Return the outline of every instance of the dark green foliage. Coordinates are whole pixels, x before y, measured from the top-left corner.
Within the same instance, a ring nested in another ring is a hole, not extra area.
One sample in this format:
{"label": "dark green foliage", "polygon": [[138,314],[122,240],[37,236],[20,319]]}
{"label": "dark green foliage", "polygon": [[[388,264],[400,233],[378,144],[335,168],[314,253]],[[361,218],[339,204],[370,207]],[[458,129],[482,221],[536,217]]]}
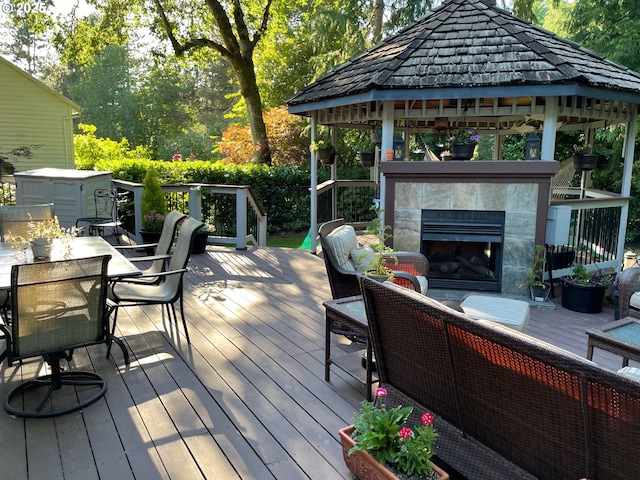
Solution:
{"label": "dark green foliage", "polygon": [[[247,185],[251,187],[261,205],[267,214],[269,234],[307,230],[309,226],[310,212],[310,172],[305,169],[285,166],[273,167],[257,164],[236,165],[219,162],[191,161],[172,162],[127,159],[96,162],[95,169],[113,171],[113,178],[142,184],[147,171],[155,171],[162,184],[204,183],[230,185]],[[235,200],[228,195],[222,196],[208,193],[205,188],[203,192],[203,203],[208,202],[212,205],[212,216],[227,219],[225,228],[231,229],[235,224]],[[328,172],[320,172],[319,182],[327,180],[329,176]],[[218,229],[216,233],[223,235],[225,230]],[[204,219],[212,223],[211,219]]]}

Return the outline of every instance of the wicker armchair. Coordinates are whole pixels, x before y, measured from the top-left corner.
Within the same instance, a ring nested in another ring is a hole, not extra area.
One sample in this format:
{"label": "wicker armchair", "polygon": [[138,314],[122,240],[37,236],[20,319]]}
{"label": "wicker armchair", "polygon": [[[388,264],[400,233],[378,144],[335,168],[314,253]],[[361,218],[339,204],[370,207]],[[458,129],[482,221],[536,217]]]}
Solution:
{"label": "wicker armchair", "polygon": [[[319,235],[324,259],[333,298],[337,299],[361,294],[358,277],[364,273],[351,266],[342,264],[333,248],[329,244],[327,237],[337,229],[346,224],[342,218],[322,224],[319,229]],[[386,265],[394,271],[394,283],[413,289],[419,292],[426,293],[426,288],[422,288],[427,279],[429,268],[428,261],[423,254],[412,252],[394,252],[393,255],[398,259],[397,263],[390,259]],[[421,284],[419,277],[423,277],[423,283]]]}
{"label": "wicker armchair", "polygon": [[[640,318],[640,267],[635,267],[631,268],[628,268],[619,273],[617,283],[618,281],[618,287],[620,314],[621,319],[629,316],[637,318]],[[638,297],[634,302],[634,293],[639,292],[637,296]]]}
{"label": "wicker armchair", "polygon": [[[73,369],[62,370],[60,360],[71,361],[74,349],[97,344],[110,345],[112,340],[109,334],[108,321],[110,310],[107,305],[107,266],[111,255],[52,262],[13,265],[11,275],[11,323],[7,318],[0,328],[5,337],[6,349],[0,356],[0,361],[6,357],[9,366],[26,358],[42,356],[51,369],[51,374],[27,381],[14,388],[8,395],[5,402],[5,409],[12,415],[35,418],[56,416],[79,410],[93,403],[103,396],[107,388],[106,382],[98,373]],[[127,364],[128,358],[124,345],[115,339],[121,347]]]}

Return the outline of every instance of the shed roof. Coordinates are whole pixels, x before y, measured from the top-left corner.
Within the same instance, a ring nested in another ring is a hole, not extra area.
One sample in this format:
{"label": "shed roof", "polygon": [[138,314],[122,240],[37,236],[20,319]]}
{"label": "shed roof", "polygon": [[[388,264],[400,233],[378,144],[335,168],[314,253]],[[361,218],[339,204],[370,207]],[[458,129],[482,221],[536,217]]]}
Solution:
{"label": "shed roof", "polygon": [[[341,98],[341,105],[357,97],[364,100],[377,100],[421,98],[451,98],[451,89],[457,89],[456,97],[461,99],[460,88],[467,89],[468,97],[477,96],[480,89],[496,93],[496,88],[523,87],[538,87],[534,95],[553,95],[582,94],[595,89],[607,93],[604,97],[640,103],[640,74],[517,17],[482,0],[448,0],[425,16],[369,50],[338,67],[291,98],[288,103],[293,113],[304,112],[303,105]],[[573,85],[574,89],[558,88]]]}

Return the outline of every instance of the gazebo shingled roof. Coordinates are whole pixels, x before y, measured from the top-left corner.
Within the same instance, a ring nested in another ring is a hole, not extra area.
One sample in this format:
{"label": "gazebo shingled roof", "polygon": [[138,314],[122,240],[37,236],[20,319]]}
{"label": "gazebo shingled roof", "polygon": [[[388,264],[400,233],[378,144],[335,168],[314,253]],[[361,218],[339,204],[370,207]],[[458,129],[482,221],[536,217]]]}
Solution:
{"label": "gazebo shingled roof", "polygon": [[[477,93],[461,90],[494,87],[527,86],[529,95],[575,95],[588,94],[589,90],[579,87],[592,87],[610,92],[599,92],[599,98],[609,98],[640,103],[640,74],[566,40],[481,0],[449,0],[413,24],[408,26],[378,45],[338,67],[291,98],[288,103],[291,112],[305,114],[305,104],[323,102],[328,106],[366,100],[396,100],[401,97],[390,92],[400,90],[402,99],[476,97]],[[574,90],[560,89],[531,90],[533,86],[564,86],[574,84]],[[451,89],[457,89],[457,95],[451,97]],[[355,95],[363,98],[348,100]]]}

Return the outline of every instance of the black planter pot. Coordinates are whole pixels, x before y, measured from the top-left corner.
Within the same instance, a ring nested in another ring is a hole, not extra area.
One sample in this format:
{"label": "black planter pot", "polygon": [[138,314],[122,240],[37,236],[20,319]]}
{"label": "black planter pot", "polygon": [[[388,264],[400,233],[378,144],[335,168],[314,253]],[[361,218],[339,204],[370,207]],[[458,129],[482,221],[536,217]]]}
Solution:
{"label": "black planter pot", "polygon": [[317,151],[317,154],[319,159],[323,164],[327,165],[331,165],[334,163],[336,154],[337,153],[330,148],[322,148]]}
{"label": "black planter pot", "polygon": [[451,144],[451,151],[453,160],[470,160],[473,156],[475,148],[475,144],[457,143]]}
{"label": "black planter pot", "polygon": [[[140,230],[139,234],[140,233],[142,240],[144,244],[156,243],[160,240],[161,232],[153,232]],[[150,255],[153,255],[155,251],[155,247],[150,247],[145,249],[146,253]]]}
{"label": "black planter pot", "polygon": [[208,232],[195,232],[194,239],[191,251],[192,254],[202,254],[206,252],[207,241],[209,234]]}
{"label": "black planter pot", "polygon": [[367,167],[373,167],[375,162],[375,153],[373,152],[359,152],[360,161],[362,166]]}
{"label": "black planter pot", "polygon": [[590,171],[596,168],[600,154],[596,154],[578,153],[573,156],[574,167],[576,171]]}
{"label": "black planter pot", "polygon": [[569,282],[565,282],[562,291],[562,306],[567,309],[582,313],[601,313],[603,306],[606,287],[603,285],[580,285]]}

